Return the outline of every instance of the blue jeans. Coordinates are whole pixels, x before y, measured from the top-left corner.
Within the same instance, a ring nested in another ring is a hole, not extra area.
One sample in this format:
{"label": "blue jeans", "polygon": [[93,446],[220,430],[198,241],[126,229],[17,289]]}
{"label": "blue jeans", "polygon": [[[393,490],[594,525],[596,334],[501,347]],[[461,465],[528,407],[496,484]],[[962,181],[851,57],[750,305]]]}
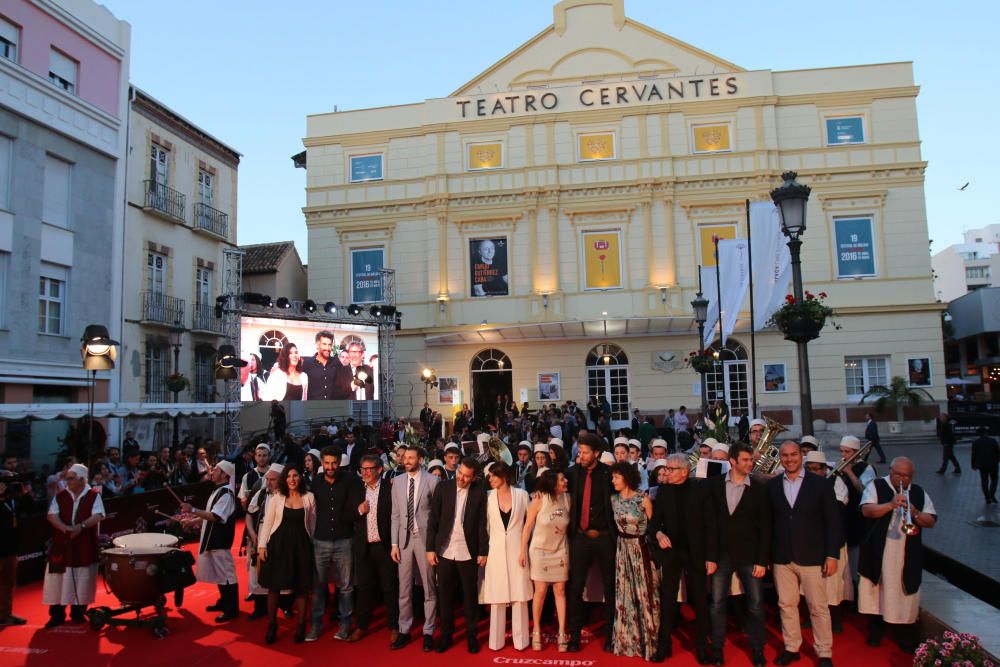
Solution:
{"label": "blue jeans", "polygon": [[753,565],[735,566],[726,559],[722,559],[718,564],[718,568],[711,578],[711,602],[710,609],[712,624],[712,642],[714,650],[721,651],[725,642],[727,623],[727,604],[730,594],[732,576],[735,571],[743,587],[748,609],[747,629],[749,648],[753,651],[763,651],[765,639],[764,628],[764,612],[762,602],[762,579],[752,577]]}
{"label": "blue jeans", "polygon": [[328,580],[332,577],[339,599],[339,615],[342,628],[349,628],[354,610],[352,571],[352,539],[341,539],[333,541],[314,540],[314,555],[316,567],[315,589],[313,593],[311,619],[313,629],[317,632],[321,629],[328,593]]}

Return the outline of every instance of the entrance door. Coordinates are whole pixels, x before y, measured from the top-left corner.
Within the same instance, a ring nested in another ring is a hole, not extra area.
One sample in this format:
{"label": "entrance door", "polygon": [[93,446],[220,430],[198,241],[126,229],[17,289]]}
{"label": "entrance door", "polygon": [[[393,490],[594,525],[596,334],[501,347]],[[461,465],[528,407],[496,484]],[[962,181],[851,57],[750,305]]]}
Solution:
{"label": "entrance door", "polygon": [[600,402],[601,398],[607,401],[611,408],[610,427],[615,430],[630,427],[630,407],[628,359],[623,349],[613,344],[602,344],[592,349],[587,358],[587,383],[588,397],[596,396]]}
{"label": "entrance door", "polygon": [[[729,409],[730,419],[730,426],[735,425],[737,409],[749,415],[750,391],[748,377],[749,370],[746,349],[731,337],[724,348],[718,352],[720,358],[712,371],[704,375],[707,399],[710,403],[717,399],[724,400]],[[718,350],[717,344],[712,348]]]}
{"label": "entrance door", "polygon": [[492,349],[487,349],[476,355],[471,364],[472,386],[472,406],[475,418],[482,423],[495,423],[497,419],[497,398],[502,395],[511,400],[513,388],[511,363],[509,357],[500,350]]}

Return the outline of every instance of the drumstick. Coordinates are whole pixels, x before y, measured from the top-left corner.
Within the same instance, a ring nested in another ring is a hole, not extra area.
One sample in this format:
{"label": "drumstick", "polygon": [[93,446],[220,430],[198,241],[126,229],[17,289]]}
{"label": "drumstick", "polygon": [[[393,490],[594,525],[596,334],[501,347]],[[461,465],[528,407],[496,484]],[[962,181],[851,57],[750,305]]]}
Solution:
{"label": "drumstick", "polygon": [[179,496],[175,493],[169,485],[164,484],[164,488],[176,499],[179,504],[183,504],[183,502]]}
{"label": "drumstick", "polygon": [[172,515],[167,514],[159,510],[154,510],[155,513],[168,519],[175,521],[179,521],[180,520],[176,517]]}

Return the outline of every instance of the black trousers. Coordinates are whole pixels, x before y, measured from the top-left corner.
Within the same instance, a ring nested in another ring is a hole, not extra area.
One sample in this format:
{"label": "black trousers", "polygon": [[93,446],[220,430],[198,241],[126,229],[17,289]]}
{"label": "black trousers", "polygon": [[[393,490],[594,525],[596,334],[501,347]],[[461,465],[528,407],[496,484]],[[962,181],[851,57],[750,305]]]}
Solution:
{"label": "black trousers", "polygon": [[949,461],[953,464],[955,471],[960,471],[960,465],[954,454],[954,443],[950,444],[942,444],[943,450],[942,457],[942,461],[940,469],[942,471],[946,471]]}
{"label": "black trousers", "polygon": [[586,607],[583,600],[583,595],[591,565],[596,561],[600,570],[605,594],[604,606],[605,610],[606,633],[610,636],[613,626],[615,614],[615,545],[614,538],[610,532],[602,532],[598,537],[591,538],[582,533],[578,533],[572,537],[570,544],[570,569],[569,592],[567,602],[569,606],[568,623],[568,631],[575,635],[579,633],[585,623]]}
{"label": "black trousers", "polygon": [[356,603],[357,607],[357,627],[367,632],[374,605],[374,589],[378,586],[382,593],[386,610],[388,630],[398,630],[399,608],[397,565],[391,558],[389,547],[382,542],[366,543],[360,557],[357,550],[354,555]]}
{"label": "black trousers", "polygon": [[660,591],[661,598],[660,621],[658,644],[662,647],[670,646],[674,623],[677,616],[677,599],[681,576],[685,577],[687,602],[691,605],[695,613],[696,634],[695,639],[696,649],[707,650],[709,628],[707,602],[707,579],[704,562],[694,562],[690,556],[670,549],[661,562],[662,572]]}
{"label": "black trousers", "polygon": [[446,641],[452,641],[455,627],[455,593],[461,590],[463,602],[463,613],[466,623],[466,639],[475,639],[479,617],[478,592],[478,566],[475,559],[464,561],[456,561],[439,557],[439,563],[437,567],[438,594],[438,610],[441,620],[441,638]]}
{"label": "black trousers", "polygon": [[872,441],[873,447],[878,454],[880,458],[880,462],[885,462],[886,458],[879,439],[875,439],[877,440]]}
{"label": "black trousers", "polygon": [[980,468],[979,472],[980,476],[982,489],[985,499],[988,500],[995,498],[998,485],[998,465],[995,464],[988,469]]}

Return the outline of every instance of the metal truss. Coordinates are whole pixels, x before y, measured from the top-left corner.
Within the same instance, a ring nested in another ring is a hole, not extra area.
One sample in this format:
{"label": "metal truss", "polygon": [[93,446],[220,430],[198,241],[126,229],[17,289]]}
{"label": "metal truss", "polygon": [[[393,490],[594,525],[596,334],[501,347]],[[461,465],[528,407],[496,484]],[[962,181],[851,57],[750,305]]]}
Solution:
{"label": "metal truss", "polygon": [[[224,257],[223,290],[218,302],[222,309],[222,329],[227,343],[233,346],[237,354],[241,354],[241,317],[243,310],[242,285],[242,272],[244,251],[237,248],[227,248],[223,250]],[[238,450],[242,444],[240,421],[241,401],[241,383],[238,375],[235,380],[225,380],[223,393],[226,406],[224,431],[225,449],[227,454]]]}

